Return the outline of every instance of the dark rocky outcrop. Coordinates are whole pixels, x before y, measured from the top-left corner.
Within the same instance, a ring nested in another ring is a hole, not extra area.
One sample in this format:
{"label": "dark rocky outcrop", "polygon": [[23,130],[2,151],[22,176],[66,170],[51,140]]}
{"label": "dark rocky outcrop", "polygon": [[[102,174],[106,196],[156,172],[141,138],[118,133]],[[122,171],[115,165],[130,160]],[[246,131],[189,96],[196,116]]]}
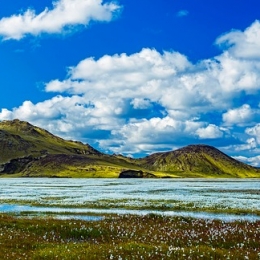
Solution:
{"label": "dark rocky outcrop", "polygon": [[23,171],[26,168],[28,164],[37,159],[32,157],[33,156],[29,156],[27,157],[14,159],[10,160],[10,162],[3,164],[0,167],[0,173],[12,174]]}
{"label": "dark rocky outcrop", "polygon": [[130,170],[125,170],[120,173],[119,178],[156,178],[156,176],[150,173],[141,171],[142,170],[136,170],[128,169]]}

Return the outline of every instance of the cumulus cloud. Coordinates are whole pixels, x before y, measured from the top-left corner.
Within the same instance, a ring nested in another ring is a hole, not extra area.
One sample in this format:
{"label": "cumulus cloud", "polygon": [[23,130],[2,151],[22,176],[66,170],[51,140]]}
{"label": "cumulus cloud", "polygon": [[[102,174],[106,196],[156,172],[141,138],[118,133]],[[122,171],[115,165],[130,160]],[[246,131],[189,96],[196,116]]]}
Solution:
{"label": "cumulus cloud", "polygon": [[[52,99],[34,104],[30,101],[25,101],[20,107],[16,108],[11,112],[3,108],[0,114],[0,120],[5,120],[18,118],[22,120],[28,121],[45,128],[53,133],[66,137],[69,137],[75,139],[76,136],[80,137],[89,134],[93,134],[90,132],[97,130],[112,130],[117,124],[121,125],[113,115],[120,114],[120,105],[115,103],[106,104],[106,100],[101,100],[91,103],[83,97],[75,95],[74,96],[66,97],[60,95],[52,98]],[[118,118],[118,121],[122,120]]]}
{"label": "cumulus cloud", "polygon": [[228,50],[221,55],[215,58],[214,62],[211,61],[211,68],[215,74],[220,84],[222,89],[226,94],[235,93],[239,93],[244,90],[248,94],[255,94],[260,88],[260,82],[259,84],[260,76],[259,72],[260,66],[260,60],[254,60],[256,61],[241,59],[243,58],[238,58],[232,55],[232,50],[231,52]]}
{"label": "cumulus cloud", "polygon": [[135,98],[131,101],[131,105],[132,104],[134,109],[146,109],[151,107],[151,103],[148,99],[142,98]]}
{"label": "cumulus cloud", "polygon": [[57,134],[99,145],[103,150],[128,154],[144,153],[175,148],[192,143],[212,142],[221,139],[223,143],[228,142],[223,149],[234,152],[239,151],[246,157],[252,149],[256,151],[260,145],[260,125],[256,124],[259,120],[259,105],[251,99],[260,94],[260,59],[252,57],[252,53],[244,50],[243,57],[238,54],[238,50],[253,46],[256,33],[257,36],[260,31],[258,20],[243,32],[239,30],[239,39],[235,37],[233,31],[221,36],[217,41],[218,45],[228,41],[220,55],[192,64],[185,55],[174,51],[165,51],[161,53],[154,49],[144,48],[139,52],[128,55],[124,53],[112,55],[105,55],[98,59],[91,57],[84,59],[74,66],[68,69],[68,74],[64,80],[53,79],[45,84],[45,91],[59,95],[51,99],[35,104],[29,101],[24,102],[21,106],[12,110],[2,109],[0,119],[10,119],[18,117],[44,127]]}
{"label": "cumulus cloud", "polygon": [[[124,90],[128,90],[128,94],[136,96],[135,90],[141,86],[140,93],[150,94],[152,87],[155,91],[161,86],[160,82],[163,80],[167,80],[178,73],[184,71],[190,64],[185,56],[177,52],[164,52],[162,55],[155,50],[147,49],[143,49],[142,51],[128,56],[124,54],[110,56],[106,55],[97,60],[90,58],[83,60],[76,66],[70,68],[69,79],[62,81],[55,80],[46,85],[46,91],[49,92],[67,92],[80,94],[88,92],[91,89],[97,89],[105,93],[109,93],[114,96],[122,94]],[[111,92],[111,89],[116,90],[120,90],[120,92]]]}
{"label": "cumulus cloud", "polygon": [[198,110],[210,108],[226,108],[228,104],[219,98],[222,94],[221,87],[218,81],[207,68],[206,64],[199,64],[197,67],[189,62],[185,56],[177,52],[165,52],[161,54],[157,51],[152,49],[144,49],[139,52],[128,56],[124,54],[110,56],[106,55],[97,60],[93,58],[88,58],[82,61],[76,67],[71,67],[67,79],[63,81],[55,80],[48,83],[45,88],[47,92],[65,92],[73,94],[86,94],[90,99],[99,96],[106,96],[114,99],[118,98],[133,99],[132,104],[136,103],[136,100],[146,99],[152,102],[157,102],[168,110],[184,110],[189,107],[194,108],[187,113],[196,114]]}
{"label": "cumulus cloud", "polygon": [[36,15],[35,10],[29,9],[23,13],[2,18],[0,21],[0,34],[5,40],[12,39],[18,40],[29,34],[34,35],[38,35],[42,33],[46,33],[50,34],[63,32],[64,29],[70,27],[74,27],[78,25],[87,26],[92,21],[103,21],[108,22],[115,16],[120,9],[120,6],[113,2],[102,3],[102,0],[59,0],[53,3],[53,9],[50,10],[47,8],[40,13]]}
{"label": "cumulus cloud", "polygon": [[254,59],[260,59],[260,51],[259,53],[260,45],[260,23],[257,19],[253,24],[244,31],[236,30],[232,30],[231,32],[227,33],[226,33],[221,36],[216,40],[216,44],[220,45],[224,49],[228,48],[229,53],[231,53],[231,55],[237,58],[250,59],[256,60]]}
{"label": "cumulus cloud", "polygon": [[[202,125],[200,122],[188,121],[184,121],[176,120],[168,116],[160,118],[158,117],[154,117],[150,119],[143,119],[139,120],[133,119],[122,127],[116,130],[113,130],[111,135],[112,139],[117,140],[122,140],[113,147],[113,151],[117,153],[127,152],[130,153],[149,153],[159,151],[171,150],[175,147],[178,147],[183,141],[183,137],[184,135],[186,140],[188,139],[192,140],[194,137],[193,133],[196,129]],[[104,146],[111,144],[111,140],[104,140],[100,143]]]}
{"label": "cumulus cloud", "polygon": [[256,117],[260,118],[259,117],[260,113],[260,110],[256,109],[252,109],[248,104],[244,104],[244,105],[238,108],[233,109],[229,109],[226,113],[223,114],[223,120],[226,125],[236,125],[240,126],[253,124]]}
{"label": "cumulus cloud", "polygon": [[247,164],[249,164],[256,167],[259,167],[260,163],[260,156],[247,157],[243,156],[233,156],[234,159],[238,160]]}
{"label": "cumulus cloud", "polygon": [[258,145],[260,145],[260,125],[259,123],[254,126],[255,127],[246,128],[245,132],[249,135],[254,137],[257,142]]}
{"label": "cumulus cloud", "polygon": [[203,128],[199,128],[196,130],[196,134],[202,139],[208,139],[221,138],[223,136],[223,132],[217,126],[213,124],[209,124],[208,126]]}
{"label": "cumulus cloud", "polygon": [[229,150],[237,152],[246,151],[250,150],[252,152],[253,150],[253,152],[257,151],[257,147],[258,145],[255,138],[248,138],[243,144],[233,145],[226,147],[227,150]]}

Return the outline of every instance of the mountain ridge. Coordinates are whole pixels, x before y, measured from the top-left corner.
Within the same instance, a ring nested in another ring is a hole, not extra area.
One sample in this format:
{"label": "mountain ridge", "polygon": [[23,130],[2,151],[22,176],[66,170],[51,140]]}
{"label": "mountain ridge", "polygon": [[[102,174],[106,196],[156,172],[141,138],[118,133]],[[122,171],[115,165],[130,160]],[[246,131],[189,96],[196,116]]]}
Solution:
{"label": "mountain ridge", "polygon": [[182,172],[195,173],[199,174],[201,172],[207,173],[210,175],[218,176],[218,175],[222,176],[229,177],[229,175],[233,177],[241,177],[238,175],[242,174],[246,176],[246,177],[250,177],[250,172],[254,171],[258,173],[258,169],[252,166],[248,165],[236,160],[222,152],[215,147],[203,144],[197,145],[189,145],[182,148],[177,149],[177,150],[159,153],[155,153],[146,157],[141,160],[143,164],[147,165],[147,168],[165,171],[174,172]]}
{"label": "mountain ridge", "polygon": [[[0,164],[6,158],[8,160],[18,158],[17,154],[24,156],[28,156],[32,154],[40,156],[45,154],[68,153],[76,153],[81,154],[92,153],[97,154],[101,153],[89,145],[77,141],[65,140],[59,137],[52,134],[45,129],[34,126],[27,122],[16,119],[11,121],[5,120],[0,123],[0,138],[1,142],[0,151],[1,156],[0,159]],[[66,143],[66,146],[63,144]]]}
{"label": "mountain ridge", "polygon": [[[172,151],[157,153],[152,154],[143,158],[133,159],[119,155],[109,155],[100,152],[89,145],[77,141],[65,140],[60,137],[56,136],[44,129],[30,124],[30,123],[16,119],[0,121],[0,175],[6,177],[103,177],[112,177],[116,178],[120,176],[134,177],[137,176],[172,177],[207,177],[228,178],[232,177],[239,178],[260,178],[260,170],[252,166],[240,162],[211,146],[202,144],[198,145],[191,145]],[[123,172],[128,172],[128,174],[120,174]]]}

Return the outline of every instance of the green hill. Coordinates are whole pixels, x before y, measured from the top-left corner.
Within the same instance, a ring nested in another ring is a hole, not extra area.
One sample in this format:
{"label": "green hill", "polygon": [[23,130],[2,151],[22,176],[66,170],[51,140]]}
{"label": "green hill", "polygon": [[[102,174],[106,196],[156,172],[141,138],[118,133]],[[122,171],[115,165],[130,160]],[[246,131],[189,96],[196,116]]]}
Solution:
{"label": "green hill", "polygon": [[56,136],[41,128],[32,125],[27,122],[21,121],[16,119],[12,121],[4,121],[0,122],[0,163],[7,162],[11,159],[32,155],[34,157],[41,156],[45,154],[101,154],[97,150],[86,144],[80,142],[70,141],[65,140]]}
{"label": "green hill", "polygon": [[146,157],[141,160],[141,164],[148,169],[156,171],[168,172],[169,173],[174,173],[180,176],[184,175],[192,177],[260,177],[260,172],[258,169],[238,161],[234,159],[223,153],[217,149],[211,146],[205,145],[190,145],[183,148],[173,151],[161,153],[156,153]]}
{"label": "green hill", "polygon": [[52,134],[41,128],[32,125],[27,122],[16,119],[11,121],[4,121],[0,122],[0,176],[5,177],[107,177],[147,177],[260,177],[260,171],[256,168],[237,161],[221,152],[214,147],[203,145],[192,145],[173,151],[162,153],[156,153],[141,159],[133,159],[125,157],[121,155],[109,155],[101,153],[89,145],[74,141],[65,140]]}
{"label": "green hill", "polygon": [[4,121],[0,122],[0,172],[3,175],[7,174],[10,178],[12,176],[51,177],[118,177],[121,171],[129,168],[134,169],[140,169],[140,167],[132,164],[122,158],[103,154],[89,145],[78,142],[65,140],[52,134],[41,128],[32,125],[26,122],[15,119],[12,121]]}

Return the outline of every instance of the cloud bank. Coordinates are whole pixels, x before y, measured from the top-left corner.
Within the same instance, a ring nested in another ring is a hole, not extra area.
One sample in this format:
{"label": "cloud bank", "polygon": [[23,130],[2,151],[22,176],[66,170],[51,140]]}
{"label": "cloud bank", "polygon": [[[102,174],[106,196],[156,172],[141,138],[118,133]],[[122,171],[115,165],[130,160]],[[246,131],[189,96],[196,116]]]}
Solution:
{"label": "cloud bank", "polygon": [[98,59],[89,57],[81,61],[75,66],[69,68],[67,77],[63,80],[54,79],[45,85],[45,91],[53,93],[54,97],[36,104],[26,100],[21,106],[11,110],[3,109],[0,114],[0,120],[19,118],[43,127],[54,133],[67,138],[85,141],[104,151],[110,152],[138,155],[148,154],[152,152],[173,149],[192,143],[206,143],[214,145],[231,155],[236,156],[240,155],[240,159],[259,166],[260,130],[259,119],[260,112],[258,95],[260,94],[260,66],[259,45],[260,21],[256,21],[244,31],[232,31],[220,36],[215,42],[223,50],[221,54],[194,64],[190,62],[186,56],[174,51],[166,51],[161,53],[154,49],[143,48],[140,52],[129,55],[125,54],[106,55]]}
{"label": "cloud bank", "polygon": [[11,39],[18,40],[30,34],[35,36],[44,33],[53,34],[62,33],[66,29],[72,28],[79,25],[86,26],[92,21],[109,22],[117,14],[121,7],[114,2],[102,3],[102,0],[60,0],[53,3],[53,9],[50,10],[47,8],[40,13],[36,15],[35,10],[29,9],[23,13],[2,18],[0,21],[0,35],[6,40]]}

